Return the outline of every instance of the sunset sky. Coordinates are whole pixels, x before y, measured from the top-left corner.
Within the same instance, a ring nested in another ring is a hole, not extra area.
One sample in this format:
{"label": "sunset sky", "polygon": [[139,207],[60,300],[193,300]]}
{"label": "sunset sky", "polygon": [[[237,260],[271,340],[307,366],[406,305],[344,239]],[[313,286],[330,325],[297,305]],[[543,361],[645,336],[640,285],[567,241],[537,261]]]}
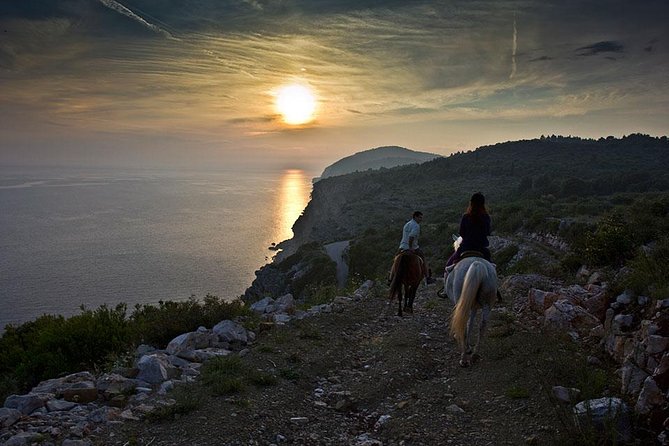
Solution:
{"label": "sunset sky", "polygon": [[[482,0],[452,1],[366,0],[3,0],[0,4],[0,165],[24,164],[212,168],[250,166],[320,168],[354,152],[382,145],[395,145],[443,154],[496,142],[555,134],[595,137],[639,132],[665,136],[669,131],[669,1]],[[316,99],[316,112],[310,123],[288,125],[274,105],[281,88],[294,83],[310,88]]]}

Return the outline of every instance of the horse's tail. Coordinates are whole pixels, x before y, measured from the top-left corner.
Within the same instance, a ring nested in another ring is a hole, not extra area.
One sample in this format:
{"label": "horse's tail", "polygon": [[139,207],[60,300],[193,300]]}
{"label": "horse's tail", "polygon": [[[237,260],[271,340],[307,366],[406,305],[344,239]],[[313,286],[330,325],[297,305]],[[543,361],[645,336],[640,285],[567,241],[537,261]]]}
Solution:
{"label": "horse's tail", "polygon": [[450,333],[456,338],[462,350],[464,349],[466,325],[470,314],[474,306],[478,292],[480,286],[486,273],[485,266],[482,262],[476,261],[470,265],[465,276],[461,293],[457,303],[451,316],[450,325]]}
{"label": "horse's tail", "polygon": [[393,272],[390,285],[389,294],[389,300],[391,300],[401,291],[402,283],[403,278],[407,271],[408,265],[409,256],[404,254],[399,254],[395,259],[392,267]]}

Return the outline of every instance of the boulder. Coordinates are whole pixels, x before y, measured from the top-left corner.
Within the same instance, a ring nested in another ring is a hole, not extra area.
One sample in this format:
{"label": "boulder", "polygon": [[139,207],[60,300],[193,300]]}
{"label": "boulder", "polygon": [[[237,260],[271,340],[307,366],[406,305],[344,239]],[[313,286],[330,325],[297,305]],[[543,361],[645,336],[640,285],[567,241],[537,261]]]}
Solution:
{"label": "boulder", "polygon": [[629,361],[626,361],[622,368],[622,391],[627,394],[632,395],[638,395],[642,387],[644,382],[649,375],[648,373],[635,364]]}
{"label": "boulder", "polygon": [[583,307],[587,309],[591,314],[595,315],[598,319],[603,320],[605,317],[607,306],[607,300],[606,293],[607,292],[603,291],[586,297],[583,302]]}
{"label": "boulder", "polygon": [[282,313],[276,313],[278,314],[274,314],[272,319],[274,323],[279,324],[284,324],[288,323],[292,319],[290,315]]}
{"label": "boulder", "polygon": [[652,377],[648,376],[644,382],[635,407],[636,412],[643,415],[647,414],[655,407],[662,405],[666,400],[662,392]]}
{"label": "boulder", "polygon": [[549,292],[534,288],[532,288],[528,293],[528,302],[529,308],[538,313],[543,314],[545,310],[549,308],[555,302],[561,297],[558,293]]}
{"label": "boulder", "polygon": [[655,381],[662,390],[666,392],[669,387],[669,353],[665,353],[660,361],[658,365],[653,372],[653,377]]}
{"label": "boulder", "polygon": [[571,403],[572,401],[577,400],[581,392],[579,389],[573,388],[568,388],[561,386],[554,386],[552,389],[554,397],[561,403]]}
{"label": "boulder", "polygon": [[112,399],[119,395],[128,395],[132,393],[136,386],[136,381],[132,379],[129,379],[117,374],[108,373],[103,375],[97,380],[96,385],[99,391],[104,395],[106,399]]}
{"label": "boulder", "polygon": [[630,330],[634,323],[634,316],[630,314],[618,314],[613,318],[612,329],[617,333],[622,333]]}
{"label": "boulder", "polygon": [[600,431],[604,431],[609,424],[615,420],[616,432],[619,436],[618,440],[625,442],[631,438],[631,426],[629,409],[625,403],[619,398],[604,397],[604,398],[582,401],[575,406],[573,410],[574,415],[577,422],[580,426],[585,426],[590,425]]}
{"label": "boulder", "polygon": [[227,342],[238,342],[244,344],[248,344],[248,337],[247,330],[242,325],[230,320],[225,320],[220,322],[215,326],[213,327],[213,331],[218,337],[220,341]]}
{"label": "boulder", "polygon": [[137,364],[139,371],[137,379],[150,384],[159,384],[165,381],[169,378],[167,368],[172,367],[167,360],[160,356],[160,354],[149,354],[141,357]]}
{"label": "boulder", "polygon": [[296,304],[292,294],[286,294],[276,300],[274,305],[275,307],[275,311],[285,313],[290,313],[296,310]]}
{"label": "boulder", "polygon": [[619,304],[624,306],[629,305],[632,301],[632,295],[630,291],[626,290],[626,291],[616,297],[615,301]]}
{"label": "boulder", "polygon": [[218,342],[218,336],[214,333],[210,332],[205,330],[206,331],[198,331],[181,334],[168,343],[166,350],[171,355],[178,355],[178,353],[187,350],[195,350],[210,347],[213,343]]}
{"label": "boulder", "polygon": [[665,337],[657,335],[651,335],[647,337],[646,346],[646,352],[651,355],[659,354],[664,352],[668,349],[669,345],[669,337]]}
{"label": "boulder", "polygon": [[57,399],[53,399],[46,402],[46,407],[49,412],[60,411],[68,411],[72,409],[78,405],[77,403],[64,400]]}
{"label": "boulder", "polygon": [[547,309],[544,315],[545,319],[543,323],[556,329],[568,329],[573,328],[579,330],[590,330],[600,324],[599,320],[594,316],[587,312],[584,308],[580,307],[565,299],[562,299],[557,301]]}
{"label": "boulder", "polygon": [[90,381],[81,381],[83,382],[73,383],[69,387],[62,390],[63,399],[67,401],[84,404],[97,400],[98,396],[98,390],[96,387],[94,382]]}
{"label": "boulder", "polygon": [[248,307],[253,311],[261,314],[270,312],[274,311],[274,300],[270,297],[266,297],[254,303]]}
{"label": "boulder", "polygon": [[19,410],[11,408],[4,407],[0,409],[0,427],[7,428],[15,423],[21,418],[22,414]]}
{"label": "boulder", "polygon": [[229,350],[223,349],[209,348],[204,349],[192,350],[184,351],[179,353],[180,357],[192,362],[200,363],[205,362],[216,357],[220,357],[230,355],[232,352]]}
{"label": "boulder", "polygon": [[49,399],[47,396],[34,394],[28,394],[24,395],[11,395],[5,399],[4,408],[15,409],[25,415],[29,415],[37,409],[44,407],[45,401]]}
{"label": "boulder", "polygon": [[68,375],[64,377],[46,380],[41,382],[32,389],[30,393],[39,394],[45,393],[60,394],[64,388],[68,387],[72,384],[85,381],[88,382],[95,381],[95,377],[89,371],[85,371]]}

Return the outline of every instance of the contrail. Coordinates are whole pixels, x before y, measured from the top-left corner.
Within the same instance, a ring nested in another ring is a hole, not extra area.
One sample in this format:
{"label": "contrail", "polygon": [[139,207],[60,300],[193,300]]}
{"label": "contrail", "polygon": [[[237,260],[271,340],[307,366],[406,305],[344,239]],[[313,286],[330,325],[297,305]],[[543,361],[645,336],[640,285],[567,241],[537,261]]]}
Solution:
{"label": "contrail", "polygon": [[163,29],[158,26],[148,22],[144,19],[136,14],[125,6],[114,0],[98,0],[106,7],[122,14],[138,22],[149,29],[170,39],[179,40],[173,36],[167,31]]}
{"label": "contrail", "polygon": [[513,33],[512,56],[512,68],[511,72],[509,76],[509,79],[511,79],[515,76],[517,67],[516,63],[517,43],[517,33],[516,20],[514,15],[513,29]]}

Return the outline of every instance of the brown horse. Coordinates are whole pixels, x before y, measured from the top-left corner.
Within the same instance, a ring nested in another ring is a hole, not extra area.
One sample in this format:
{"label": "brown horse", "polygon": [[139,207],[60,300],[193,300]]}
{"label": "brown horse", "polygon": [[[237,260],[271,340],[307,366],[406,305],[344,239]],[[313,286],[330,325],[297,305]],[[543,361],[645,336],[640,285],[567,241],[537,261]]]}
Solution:
{"label": "brown horse", "polygon": [[[391,281],[389,293],[389,299],[392,300],[397,294],[399,302],[398,316],[403,316],[403,309],[409,313],[413,313],[413,303],[417,289],[421,281],[425,274],[423,261],[418,255],[407,252],[403,252],[396,256],[393,263]],[[404,307],[402,299],[404,293]]]}

